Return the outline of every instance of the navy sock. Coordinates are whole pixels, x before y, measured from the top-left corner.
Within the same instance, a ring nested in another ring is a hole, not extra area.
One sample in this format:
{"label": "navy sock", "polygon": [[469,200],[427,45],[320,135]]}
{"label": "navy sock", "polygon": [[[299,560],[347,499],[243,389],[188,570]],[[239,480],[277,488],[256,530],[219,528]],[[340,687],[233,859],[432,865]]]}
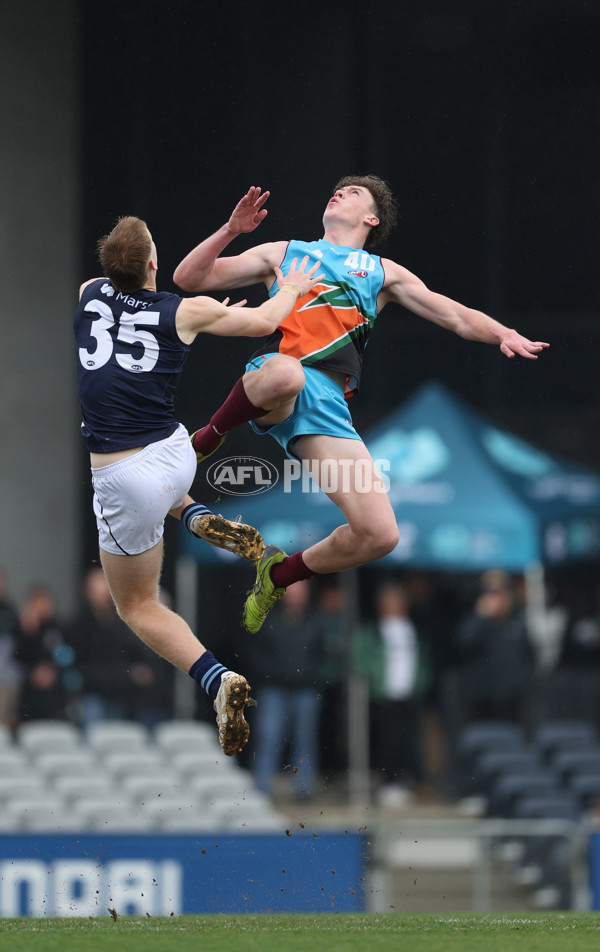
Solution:
{"label": "navy sock", "polygon": [[182,512],[180,517],[183,524],[187,531],[194,535],[190,527],[191,521],[196,515],[210,514],[212,511],[200,503],[194,502],[185,507]]}
{"label": "navy sock", "polygon": [[216,698],[221,682],[221,675],[229,669],[228,669],[218,662],[210,651],[206,650],[200,657],[191,667],[189,671],[190,676],[210,695],[213,700]]}

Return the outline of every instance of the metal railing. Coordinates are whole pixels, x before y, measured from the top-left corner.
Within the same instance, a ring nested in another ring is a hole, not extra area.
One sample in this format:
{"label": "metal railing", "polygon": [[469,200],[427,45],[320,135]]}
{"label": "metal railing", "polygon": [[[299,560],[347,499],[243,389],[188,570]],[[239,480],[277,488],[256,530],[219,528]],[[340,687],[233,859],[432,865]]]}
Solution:
{"label": "metal railing", "polygon": [[444,869],[451,876],[453,870],[471,871],[471,910],[481,912],[494,910],[492,869],[495,844],[505,840],[526,840],[533,837],[564,838],[566,845],[564,874],[569,887],[569,909],[590,909],[591,896],[589,878],[588,852],[590,837],[596,828],[590,819],[579,822],[556,819],[485,819],[477,820],[447,819],[409,820],[380,823],[372,841],[371,866],[369,877],[368,903],[371,911],[384,912],[392,906],[393,874],[399,870]]}

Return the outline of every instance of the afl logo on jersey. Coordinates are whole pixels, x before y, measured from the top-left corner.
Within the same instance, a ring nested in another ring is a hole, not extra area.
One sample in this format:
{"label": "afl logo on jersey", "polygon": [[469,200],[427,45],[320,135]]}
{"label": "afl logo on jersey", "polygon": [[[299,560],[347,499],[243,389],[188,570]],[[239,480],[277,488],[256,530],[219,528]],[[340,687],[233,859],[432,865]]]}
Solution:
{"label": "afl logo on jersey", "polygon": [[368,272],[365,270],[350,270],[348,275],[353,275],[359,277],[364,278],[368,277]]}
{"label": "afl logo on jersey", "polygon": [[113,287],[109,284],[106,283],[101,286],[100,292],[110,297],[114,296],[115,292]]}

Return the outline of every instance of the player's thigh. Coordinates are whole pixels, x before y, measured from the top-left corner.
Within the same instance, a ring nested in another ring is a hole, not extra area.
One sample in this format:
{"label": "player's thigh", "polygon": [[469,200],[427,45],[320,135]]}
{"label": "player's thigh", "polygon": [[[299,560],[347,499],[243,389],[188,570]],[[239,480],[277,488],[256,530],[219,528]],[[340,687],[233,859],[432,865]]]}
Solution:
{"label": "player's thigh", "polygon": [[163,553],[163,543],[162,539],[155,546],[137,555],[116,555],[100,548],[101,561],[113,599],[119,611],[125,611],[133,605],[145,601],[155,601],[158,597],[158,588],[161,572]]}
{"label": "player's thigh", "polygon": [[373,528],[374,523],[385,525],[396,521],[387,492],[388,484],[386,479],[377,467],[366,446],[361,440],[349,439],[323,435],[307,435],[298,439],[294,445],[294,450],[328,496],[343,512],[351,526],[358,528],[364,525]]}

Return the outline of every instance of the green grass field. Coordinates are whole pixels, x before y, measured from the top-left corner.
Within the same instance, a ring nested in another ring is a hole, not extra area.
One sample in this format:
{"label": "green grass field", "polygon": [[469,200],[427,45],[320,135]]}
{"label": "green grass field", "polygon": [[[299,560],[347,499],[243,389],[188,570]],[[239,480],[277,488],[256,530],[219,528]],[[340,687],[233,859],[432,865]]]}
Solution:
{"label": "green grass field", "polygon": [[113,919],[109,916],[91,919],[0,919],[0,950],[15,952],[38,950],[45,952],[163,952],[226,952],[233,950],[253,952],[280,952],[284,950],[325,949],[329,952],[366,952],[372,950],[412,950],[428,952],[469,952],[473,950],[535,950],[562,949],[572,952],[598,949],[600,938],[600,914],[555,912],[542,914],[505,914],[407,915],[399,914],[188,916],[156,919],[131,917]]}

